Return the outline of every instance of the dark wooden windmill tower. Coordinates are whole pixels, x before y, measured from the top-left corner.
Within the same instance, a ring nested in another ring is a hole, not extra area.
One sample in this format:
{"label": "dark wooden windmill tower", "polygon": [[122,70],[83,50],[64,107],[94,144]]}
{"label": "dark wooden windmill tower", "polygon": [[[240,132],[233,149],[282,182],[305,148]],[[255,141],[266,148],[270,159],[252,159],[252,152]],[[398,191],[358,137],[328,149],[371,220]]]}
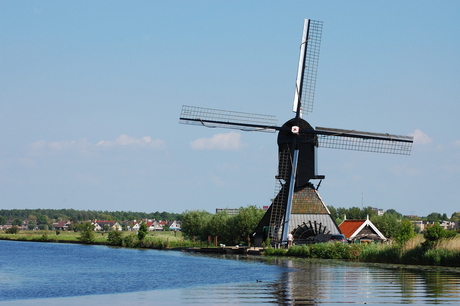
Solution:
{"label": "dark wooden windmill tower", "polygon": [[315,187],[311,180],[323,180],[325,176],[316,174],[316,149],[320,147],[394,154],[410,155],[413,140],[412,137],[379,133],[362,132],[358,131],[319,127],[314,128],[302,118],[303,114],[312,112],[322,29],[322,21],[305,20],[300,50],[300,55],[293,110],[295,114],[294,118],[279,126],[274,116],[254,114],[188,106],[183,106],[180,117],[180,123],[205,126],[238,129],[245,131],[279,132],[277,141],[278,145],[279,159],[277,179],[276,195],[271,205],[255,230],[254,236],[256,240],[261,241],[270,238],[272,244],[286,243],[287,233],[293,232],[296,243],[306,242],[319,234],[339,234],[340,230],[332,218],[328,209],[317,191],[321,181]]}

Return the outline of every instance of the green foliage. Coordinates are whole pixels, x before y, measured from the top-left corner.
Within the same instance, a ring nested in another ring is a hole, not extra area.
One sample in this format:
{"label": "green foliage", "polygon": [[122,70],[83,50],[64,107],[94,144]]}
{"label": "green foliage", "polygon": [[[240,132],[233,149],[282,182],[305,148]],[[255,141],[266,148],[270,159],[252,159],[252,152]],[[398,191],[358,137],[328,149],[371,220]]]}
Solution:
{"label": "green foliage", "polygon": [[396,233],[394,239],[395,237],[396,242],[402,245],[406,243],[408,241],[413,238],[417,235],[414,229],[413,223],[406,219],[400,222],[398,226],[398,230]]}
{"label": "green foliage", "polygon": [[400,261],[401,251],[401,246],[382,245],[370,244],[364,247],[361,251],[359,255],[359,260],[367,262],[386,263],[397,263]]}
{"label": "green foliage", "polygon": [[[453,221],[460,221],[460,212],[456,212],[452,214],[450,220]],[[1,222],[0,220],[0,224],[1,226]],[[0,217],[1,219],[1,215]]]}
{"label": "green foliage", "polygon": [[446,230],[440,226],[438,222],[436,222],[431,226],[427,227],[423,235],[425,239],[425,242],[421,243],[424,248],[434,248],[437,242],[442,239],[454,238],[457,234],[456,232],[452,231]]}
{"label": "green foliage", "polygon": [[142,222],[140,225],[138,232],[138,238],[140,241],[144,240],[144,239],[147,235],[148,234],[148,230],[147,226],[145,222]]}
{"label": "green foliage", "polygon": [[389,210],[385,211],[385,214],[392,215],[396,217],[398,219],[402,219],[403,215],[402,217],[402,214],[393,209],[387,209]]}
{"label": "green foliage", "polygon": [[266,248],[264,251],[264,255],[269,256],[283,256],[287,254],[287,250],[285,249],[278,248],[278,249],[273,248],[269,247],[271,248]]}
{"label": "green foliage", "polygon": [[253,233],[255,228],[258,224],[266,212],[260,209],[255,206],[249,206],[247,207],[240,207],[239,213],[231,218],[231,225],[232,233],[230,239],[229,237],[230,242],[237,244],[241,243],[246,244],[249,238]]}
{"label": "green foliage", "polygon": [[348,244],[338,243],[332,242],[330,243],[322,243],[314,244],[310,245],[310,258],[335,259],[349,259],[349,251],[350,249]]}
{"label": "green foliage", "polygon": [[123,235],[121,231],[112,231],[108,233],[107,241],[112,245],[118,246],[122,246],[123,244]]}
{"label": "green foliage", "polygon": [[[181,214],[165,212],[166,211],[160,212],[157,211],[152,213],[125,211],[95,211],[85,210],[63,209],[18,209],[8,210],[2,209],[0,212],[0,216],[3,216],[7,220],[11,220],[18,218],[22,220],[31,219],[30,217],[39,223],[48,223],[49,220],[70,220],[73,222],[78,222],[97,219],[98,220],[115,220],[119,221],[145,219],[168,220],[181,220]],[[3,225],[0,218],[0,225]]]}
{"label": "green foliage", "polygon": [[386,238],[394,238],[398,234],[400,221],[399,223],[399,221],[395,214],[390,214],[385,213],[381,216],[376,215],[370,218],[371,221],[379,230]]}
{"label": "green foliage", "polygon": [[23,222],[21,219],[17,218],[13,220],[12,223],[13,226],[22,226]]}
{"label": "green foliage", "polygon": [[84,243],[90,244],[94,242],[95,241],[94,226],[89,222],[85,222],[87,223],[82,224],[82,229],[80,233],[80,237],[76,238],[80,241]]}
{"label": "green foliage", "polygon": [[181,230],[184,236],[190,239],[193,239],[193,237],[198,237],[204,240],[206,236],[205,230],[209,221],[211,214],[203,210],[201,211],[197,210],[189,211],[188,210],[183,213],[182,217],[182,221]]}
{"label": "green foliage", "polygon": [[136,234],[133,234],[126,236],[123,238],[123,242],[122,246],[127,247],[137,247],[138,245],[138,238]]}
{"label": "green foliage", "polygon": [[429,249],[424,253],[422,258],[425,263],[429,265],[446,266],[460,266],[460,252],[452,250],[440,249]]}
{"label": "green foliage", "polygon": [[437,222],[444,220],[442,219],[442,215],[439,213],[433,212],[431,213],[424,218],[426,221]]}
{"label": "green foliage", "polygon": [[255,228],[262,218],[265,212],[255,206],[249,206],[245,207],[240,207],[239,213],[233,216],[229,216],[227,212],[220,212],[215,214],[211,214],[205,211],[187,211],[182,214],[182,224],[181,228],[182,233],[186,238],[191,239],[196,236],[198,240],[206,241],[208,236],[218,237],[220,243],[231,244],[246,244],[252,235]]}
{"label": "green foliage", "polygon": [[4,216],[0,215],[0,225],[5,225],[7,222],[7,220]]}
{"label": "green foliage", "polygon": [[12,226],[12,227],[5,230],[5,233],[10,234],[17,234],[19,232],[19,228],[16,226]]}
{"label": "green foliage", "polygon": [[231,224],[230,220],[231,218],[229,214],[225,211],[221,211],[213,215],[209,218],[208,222],[204,228],[203,236],[213,236],[213,237],[217,236],[221,242],[226,242],[230,240],[231,234]]}
{"label": "green foliage", "polygon": [[359,208],[358,207],[344,208],[342,207],[336,208],[332,206],[328,206],[328,208],[331,213],[332,219],[337,221],[335,222],[339,224],[344,220],[345,215],[347,219],[366,219],[368,215],[369,217],[370,218],[376,214],[374,211],[372,207],[368,206],[369,207]]}
{"label": "green foliage", "polygon": [[43,242],[47,242],[49,241],[49,237],[47,233],[45,232],[40,238],[39,240]]}

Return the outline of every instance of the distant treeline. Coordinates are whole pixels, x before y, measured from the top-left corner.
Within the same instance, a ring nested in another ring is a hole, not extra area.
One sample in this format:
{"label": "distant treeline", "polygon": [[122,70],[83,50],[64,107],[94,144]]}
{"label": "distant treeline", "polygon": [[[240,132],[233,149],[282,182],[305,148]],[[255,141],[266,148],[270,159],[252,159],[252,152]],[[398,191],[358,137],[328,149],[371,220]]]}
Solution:
{"label": "distant treeline", "polygon": [[145,219],[168,220],[181,220],[181,214],[165,212],[154,212],[150,213],[126,211],[100,211],[86,210],[64,209],[16,209],[8,210],[2,209],[0,211],[0,215],[9,220],[19,219],[24,220],[37,218],[44,216],[49,220],[69,220],[74,222],[98,219],[96,220],[113,220],[117,221]]}

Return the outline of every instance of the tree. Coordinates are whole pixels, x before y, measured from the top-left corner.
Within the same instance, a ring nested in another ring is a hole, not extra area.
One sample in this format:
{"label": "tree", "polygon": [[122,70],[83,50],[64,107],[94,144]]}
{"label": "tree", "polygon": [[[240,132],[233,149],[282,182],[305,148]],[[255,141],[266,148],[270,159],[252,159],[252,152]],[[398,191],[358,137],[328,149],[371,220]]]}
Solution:
{"label": "tree", "polygon": [[35,228],[35,222],[33,221],[29,221],[28,224],[28,229],[30,230],[34,230]]}
{"label": "tree", "polygon": [[148,234],[148,230],[147,226],[145,222],[142,222],[140,225],[138,232],[138,238],[140,241],[144,240],[144,239],[147,235]]}
{"label": "tree", "polygon": [[80,228],[82,229],[81,230],[80,237],[76,238],[80,241],[89,244],[95,241],[94,226],[89,222],[82,224]]}
{"label": "tree", "polygon": [[254,230],[262,218],[265,213],[265,211],[255,206],[249,206],[247,207],[241,207],[238,214],[232,217],[232,222],[231,226],[232,230],[232,241],[236,243],[246,242],[248,238],[254,233]]}
{"label": "tree", "polygon": [[434,248],[439,240],[444,239],[452,238],[456,236],[458,234],[454,231],[452,231],[446,230],[440,226],[438,222],[436,222],[431,226],[427,227],[424,233],[425,242],[422,243],[422,246],[426,248]]}
{"label": "tree", "polygon": [[203,235],[210,236],[218,236],[220,241],[225,242],[225,243],[229,242],[230,234],[230,222],[231,216],[225,211],[221,211],[211,216],[208,222],[206,228],[205,226]]}
{"label": "tree", "polygon": [[442,218],[441,214],[439,213],[433,212],[431,213],[425,218],[427,221],[436,222],[440,221]]}
{"label": "tree", "polygon": [[198,236],[202,236],[204,232],[203,229],[206,228],[208,222],[211,216],[210,213],[203,210],[202,211],[196,210],[191,211],[185,211],[182,216],[182,221],[181,230],[184,236],[190,239]]}
{"label": "tree", "polygon": [[398,231],[396,233],[394,239],[395,237],[396,242],[402,245],[403,245],[412,238],[416,236],[417,235],[414,229],[413,223],[409,221],[411,220],[406,219],[401,221],[398,227]]}
{"label": "tree", "polygon": [[118,246],[121,246],[123,242],[122,232],[118,231],[112,231],[110,232],[109,232],[107,240],[110,244]]}
{"label": "tree", "polygon": [[48,222],[48,217],[45,215],[41,215],[37,217],[37,220],[38,224],[47,224]]}
{"label": "tree", "polygon": [[6,233],[11,234],[17,234],[19,232],[19,228],[17,226],[13,226],[10,228],[5,230]]}
{"label": "tree", "polygon": [[397,234],[398,231],[399,221],[395,215],[391,214],[384,213],[381,217],[376,215],[371,218],[371,221],[379,230],[386,238],[395,238]]}
{"label": "tree", "polygon": [[12,225],[15,226],[22,226],[23,222],[21,219],[17,218],[13,220]]}
{"label": "tree", "polygon": [[398,219],[401,219],[402,218],[402,214],[393,209],[388,209],[390,210],[385,211],[385,214],[393,215],[394,216]]}
{"label": "tree", "polygon": [[454,212],[451,217],[451,221],[460,221],[460,212]]}
{"label": "tree", "polygon": [[0,225],[5,225],[7,222],[7,220],[4,216],[0,215]]}

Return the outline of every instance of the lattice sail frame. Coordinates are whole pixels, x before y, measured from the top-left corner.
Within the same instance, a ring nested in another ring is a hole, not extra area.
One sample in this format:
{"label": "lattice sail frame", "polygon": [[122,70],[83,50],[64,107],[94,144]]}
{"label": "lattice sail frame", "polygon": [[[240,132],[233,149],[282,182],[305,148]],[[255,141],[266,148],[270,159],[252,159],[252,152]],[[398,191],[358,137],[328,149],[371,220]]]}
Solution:
{"label": "lattice sail frame", "polygon": [[316,127],[316,131],[318,138],[318,147],[325,148],[340,149],[379,153],[406,155],[410,155],[413,142],[413,137],[407,136],[387,134],[355,131],[318,127]]}
{"label": "lattice sail frame", "polygon": [[237,129],[246,131],[276,132],[277,120],[275,116],[240,112],[222,110],[184,105],[182,107],[179,123],[183,124],[198,125],[213,128],[226,128]]}
{"label": "lattice sail frame", "polygon": [[300,111],[302,118],[302,113],[311,113],[313,110],[313,105],[315,93],[317,71],[319,59],[323,22],[313,20],[305,19],[301,45],[295,94],[294,101],[293,112],[297,112],[297,107],[299,100],[301,104]]}

